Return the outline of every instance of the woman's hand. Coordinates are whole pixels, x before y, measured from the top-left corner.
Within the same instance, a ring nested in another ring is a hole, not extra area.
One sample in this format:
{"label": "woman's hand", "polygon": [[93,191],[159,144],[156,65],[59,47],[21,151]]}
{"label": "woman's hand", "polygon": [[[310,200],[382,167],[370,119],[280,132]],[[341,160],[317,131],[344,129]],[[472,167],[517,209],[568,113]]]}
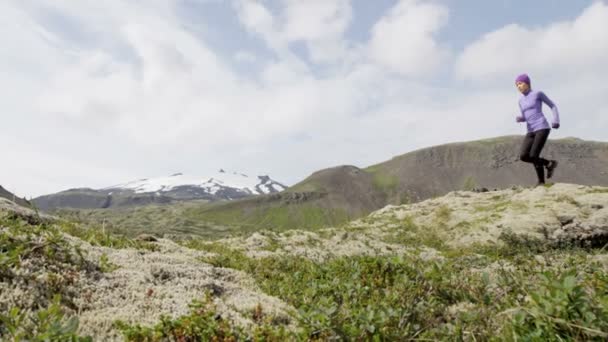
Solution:
{"label": "woman's hand", "polygon": [[552,126],[552,128],[557,129],[559,129],[560,125],[559,123],[553,123]]}
{"label": "woman's hand", "polygon": [[523,122],[525,121],[524,117],[520,116],[517,116],[516,118],[516,122]]}

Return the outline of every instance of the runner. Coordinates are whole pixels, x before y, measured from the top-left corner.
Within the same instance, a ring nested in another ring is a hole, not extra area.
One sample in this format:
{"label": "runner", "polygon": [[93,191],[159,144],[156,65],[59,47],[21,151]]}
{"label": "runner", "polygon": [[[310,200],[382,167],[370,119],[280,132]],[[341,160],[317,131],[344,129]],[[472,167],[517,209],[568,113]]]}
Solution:
{"label": "runner", "polygon": [[556,105],[541,91],[535,91],[531,89],[530,77],[526,74],[522,74],[517,77],[515,81],[517,89],[524,95],[519,99],[519,104],[521,115],[516,117],[516,122],[526,122],[527,126],[527,132],[522,145],[520,155],[520,160],[533,164],[537,175],[538,180],[536,186],[545,184],[545,177],[544,168],[547,168],[547,178],[551,178],[558,163],[556,160],[547,160],[540,157],[541,152],[547,140],[551,129],[542,111],[542,104],[543,102],[551,108],[553,113],[553,119],[551,127],[557,130],[560,126],[559,113]]}

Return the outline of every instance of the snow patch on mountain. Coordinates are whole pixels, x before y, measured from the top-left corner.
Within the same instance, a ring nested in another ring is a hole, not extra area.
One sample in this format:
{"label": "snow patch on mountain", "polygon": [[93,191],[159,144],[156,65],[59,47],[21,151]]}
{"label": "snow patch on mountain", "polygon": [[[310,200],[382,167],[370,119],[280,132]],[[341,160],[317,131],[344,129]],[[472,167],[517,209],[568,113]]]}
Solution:
{"label": "snow patch on mountain", "polygon": [[203,189],[207,192],[214,195],[219,191],[226,188],[236,189],[238,191],[249,194],[256,195],[282,191],[286,189],[286,187],[272,180],[267,176],[259,176],[251,177],[245,174],[237,172],[230,172],[220,169],[216,174],[206,177],[196,177],[177,173],[167,177],[162,177],[141,179],[122,184],[116,185],[103,189],[104,190],[116,189],[131,190],[137,193],[154,193],[170,191],[178,187],[198,187]]}

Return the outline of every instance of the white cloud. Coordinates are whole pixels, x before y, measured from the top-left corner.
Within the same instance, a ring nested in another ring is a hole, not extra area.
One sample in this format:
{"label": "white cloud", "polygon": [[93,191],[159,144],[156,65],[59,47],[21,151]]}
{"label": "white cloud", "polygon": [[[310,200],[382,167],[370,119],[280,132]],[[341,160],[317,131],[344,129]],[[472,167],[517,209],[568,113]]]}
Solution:
{"label": "white cloud", "polygon": [[[58,70],[49,81],[51,85],[40,96],[40,109],[50,115],[63,115],[87,121],[101,121],[113,125],[112,129],[122,132],[139,144],[154,145],[170,142],[180,137],[191,137],[206,122],[213,122],[228,109],[221,99],[236,87],[235,76],[211,51],[185,32],[167,24],[162,18],[153,17],[123,25],[117,38],[125,41],[139,59],[136,63],[124,61],[114,54],[103,51],[84,51],[76,62]],[[145,27],[156,27],[159,31],[151,32]]]}
{"label": "white cloud", "polygon": [[390,11],[388,15],[382,18],[372,29],[372,36],[369,48],[370,55],[373,60],[404,76],[423,76],[433,72],[444,62],[449,55],[449,51],[436,41],[434,36],[440,29],[446,25],[448,17],[448,9],[442,5],[414,0],[400,0]]}
{"label": "white cloud", "polygon": [[316,63],[332,63],[337,61],[347,52],[348,44],[344,37],[344,33],[352,19],[352,11],[350,0],[337,0],[333,1],[317,0],[304,1],[292,0],[281,0],[281,12],[273,14],[260,0],[235,0],[234,5],[241,23],[250,32],[258,35],[265,41],[267,46],[282,58],[294,59],[295,57],[289,50],[289,43],[302,41],[307,48],[311,59]]}
{"label": "white cloud", "polygon": [[285,0],[286,9],[285,12],[286,19],[285,31],[287,39],[291,41],[298,40],[315,41],[324,39],[327,37],[341,37],[349,25],[352,18],[352,9],[349,0],[337,0],[333,1],[319,0],[302,1],[294,0]]}
{"label": "white cloud", "polygon": [[279,48],[277,44],[280,42],[276,33],[277,29],[274,16],[272,14],[263,4],[256,0],[235,0],[233,3],[240,22],[247,30],[264,38],[264,39],[270,48],[275,49]]}
{"label": "white cloud", "polygon": [[593,73],[606,71],[605,64],[608,59],[608,5],[598,0],[592,4],[579,16],[575,20],[554,23],[546,27],[530,28],[523,27],[517,24],[512,24],[484,35],[478,40],[470,44],[458,58],[455,71],[458,77],[477,81],[486,81],[506,76],[514,78],[516,74],[526,71],[533,74],[551,77],[556,74],[567,75],[571,77],[584,72],[589,72]]}
{"label": "white cloud", "polygon": [[337,0],[333,1],[319,0],[302,1],[296,0],[285,0],[285,30],[284,35],[288,41],[303,41],[307,44],[312,60],[318,63],[329,62],[335,62],[346,53],[348,43],[344,39],[344,33],[350,24],[353,16],[350,0]]}
{"label": "white cloud", "polygon": [[254,53],[247,51],[241,50],[236,53],[235,52],[234,58],[237,62],[242,63],[253,63],[257,61],[257,57]]}

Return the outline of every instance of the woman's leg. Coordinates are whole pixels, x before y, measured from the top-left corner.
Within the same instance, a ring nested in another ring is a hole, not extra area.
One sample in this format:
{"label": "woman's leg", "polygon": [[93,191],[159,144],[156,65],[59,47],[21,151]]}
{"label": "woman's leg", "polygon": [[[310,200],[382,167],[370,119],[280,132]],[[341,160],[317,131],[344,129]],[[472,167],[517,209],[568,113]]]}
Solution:
{"label": "woman's leg", "polygon": [[541,183],[540,178],[544,179],[544,172],[540,176],[538,168],[534,164],[534,160],[531,156],[531,152],[534,144],[536,140],[536,132],[528,132],[524,138],[521,148],[520,153],[520,160],[528,163],[532,163],[535,169],[537,176],[539,179],[539,183]]}
{"label": "woman's leg", "polygon": [[532,147],[533,144],[535,140],[535,134],[534,132],[530,132],[525,135],[520,151],[520,160],[526,162],[531,163],[533,162],[531,158],[530,159],[530,154]]}
{"label": "woman's leg", "polygon": [[558,161],[556,160],[550,160],[548,165],[546,166],[547,170],[547,178],[551,178],[553,175],[554,171],[556,168],[558,164]]}
{"label": "woman's leg", "polygon": [[545,177],[544,170],[545,166],[549,165],[549,161],[545,159],[540,157],[540,155],[549,135],[550,131],[549,129],[546,129],[535,132],[534,139],[530,151],[530,158],[534,165],[536,173],[537,173],[538,183],[545,184]]}
{"label": "woman's leg", "polygon": [[535,165],[538,164],[545,166],[550,163],[549,161],[540,157],[541,152],[544,147],[550,132],[550,129],[543,129],[535,132],[534,139],[530,151],[530,157]]}

